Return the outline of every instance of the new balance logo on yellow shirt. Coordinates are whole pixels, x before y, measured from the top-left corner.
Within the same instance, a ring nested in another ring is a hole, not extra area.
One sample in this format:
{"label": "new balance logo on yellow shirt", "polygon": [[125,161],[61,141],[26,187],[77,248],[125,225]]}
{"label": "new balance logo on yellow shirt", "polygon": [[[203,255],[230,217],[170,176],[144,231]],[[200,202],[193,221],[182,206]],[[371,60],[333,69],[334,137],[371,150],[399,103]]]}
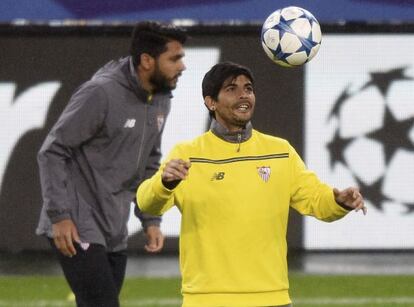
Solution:
{"label": "new balance logo on yellow shirt", "polygon": [[223,172],[217,172],[215,173],[214,173],[211,179],[211,181],[218,180],[223,180],[225,175],[225,173]]}

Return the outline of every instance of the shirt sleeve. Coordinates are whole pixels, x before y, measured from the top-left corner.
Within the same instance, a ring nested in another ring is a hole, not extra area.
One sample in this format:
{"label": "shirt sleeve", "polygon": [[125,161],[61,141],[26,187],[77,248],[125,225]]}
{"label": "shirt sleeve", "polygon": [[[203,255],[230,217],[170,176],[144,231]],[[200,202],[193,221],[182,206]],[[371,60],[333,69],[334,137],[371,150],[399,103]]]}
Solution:
{"label": "shirt sleeve", "polygon": [[162,164],[158,171],[150,178],[144,181],[138,188],[136,198],[137,196],[137,203],[139,208],[142,212],[154,215],[160,215],[164,214],[167,210],[174,206],[176,189],[179,189],[179,186],[173,189],[169,189],[164,186],[162,182],[161,175],[166,163],[174,158],[183,158],[179,153],[177,145],[171,152]]}
{"label": "shirt sleeve", "polygon": [[71,206],[67,190],[70,185],[69,165],[82,145],[95,136],[102,127],[106,113],[107,105],[106,96],[103,90],[97,86],[84,84],[72,97],[56,123],[46,138],[38,154],[38,161],[43,200],[46,211],[53,224],[66,218],[70,218]]}
{"label": "shirt sleeve", "polygon": [[333,189],[325,183],[321,182],[314,172],[308,170],[302,160],[293,147],[290,147],[291,167],[291,189],[290,193],[291,197],[291,206],[296,210],[303,215],[308,215],[327,222],[331,222],[339,219],[346,215],[349,211],[337,204],[334,198]]}
{"label": "shirt sleeve", "polygon": [[153,215],[146,213],[144,213],[142,212],[137,204],[137,200],[135,198],[134,200],[134,205],[135,203],[134,212],[135,216],[138,217],[144,230],[145,230],[150,226],[160,226],[162,219],[162,217],[161,216]]}

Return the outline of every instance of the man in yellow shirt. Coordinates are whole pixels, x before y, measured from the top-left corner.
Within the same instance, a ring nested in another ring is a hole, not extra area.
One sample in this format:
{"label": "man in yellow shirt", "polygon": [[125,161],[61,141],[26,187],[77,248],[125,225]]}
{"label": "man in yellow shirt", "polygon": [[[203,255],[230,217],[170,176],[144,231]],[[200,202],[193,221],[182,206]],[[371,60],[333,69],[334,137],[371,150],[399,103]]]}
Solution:
{"label": "man in yellow shirt", "polygon": [[180,241],[180,265],[182,276],[183,307],[227,307],[290,306],[287,260],[287,249],[286,236],[289,207],[294,207],[300,214],[313,216],[318,219],[329,222],[342,218],[351,210],[366,212],[363,199],[357,188],[352,187],[342,190],[330,187],[320,181],[314,173],[308,170],[295,150],[286,140],[263,134],[253,129],[250,120],[253,115],[255,104],[254,79],[249,69],[237,64],[227,62],[217,64],[205,75],[202,85],[204,101],[212,117],[212,123],[209,131],[191,141],[176,145],[157,173],[141,185],[137,192],[138,207],[144,212],[161,215],[175,204],[182,214]]}

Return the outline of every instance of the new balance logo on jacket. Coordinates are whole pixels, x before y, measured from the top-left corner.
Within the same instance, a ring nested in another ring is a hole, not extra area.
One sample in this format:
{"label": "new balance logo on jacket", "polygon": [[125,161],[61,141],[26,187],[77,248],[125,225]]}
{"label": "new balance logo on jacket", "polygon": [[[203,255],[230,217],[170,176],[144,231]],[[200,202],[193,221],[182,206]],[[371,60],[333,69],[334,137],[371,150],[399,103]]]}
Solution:
{"label": "new balance logo on jacket", "polygon": [[135,126],[136,120],[137,119],[127,119],[124,125],[124,128],[133,128]]}

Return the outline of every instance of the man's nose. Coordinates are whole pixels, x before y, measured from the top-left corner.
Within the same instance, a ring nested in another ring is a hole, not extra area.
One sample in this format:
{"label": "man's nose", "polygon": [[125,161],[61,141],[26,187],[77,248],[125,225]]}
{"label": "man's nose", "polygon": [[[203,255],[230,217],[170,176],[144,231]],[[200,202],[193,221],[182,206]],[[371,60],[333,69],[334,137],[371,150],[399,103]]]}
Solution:
{"label": "man's nose", "polygon": [[186,70],[187,68],[185,64],[183,63],[185,62],[182,62],[180,68],[180,70],[181,72]]}
{"label": "man's nose", "polygon": [[247,98],[249,95],[248,91],[246,89],[243,89],[239,90],[239,97],[242,98]]}

